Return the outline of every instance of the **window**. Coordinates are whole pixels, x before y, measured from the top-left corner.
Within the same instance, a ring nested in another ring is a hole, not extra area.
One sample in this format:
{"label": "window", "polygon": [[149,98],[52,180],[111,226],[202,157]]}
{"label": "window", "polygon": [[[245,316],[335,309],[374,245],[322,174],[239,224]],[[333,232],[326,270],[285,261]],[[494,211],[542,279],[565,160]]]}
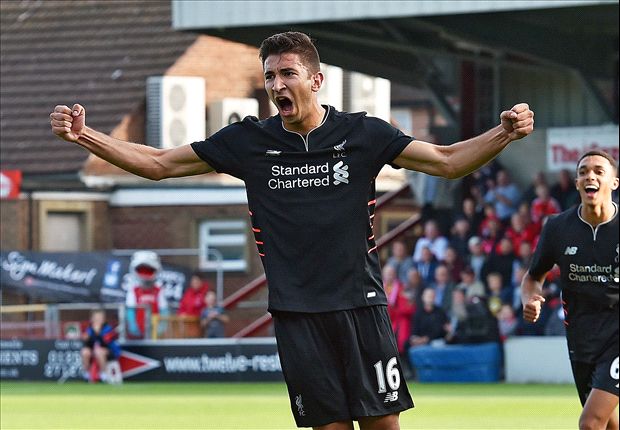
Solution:
{"label": "window", "polygon": [[67,252],[84,250],[85,239],[84,214],[79,212],[48,212],[44,232],[42,239],[41,249],[47,251],[67,251]]}
{"label": "window", "polygon": [[200,263],[201,270],[214,271],[218,269],[219,261],[221,258],[223,271],[244,271],[248,269],[247,258],[247,225],[245,221],[241,220],[232,220],[228,221],[206,221],[201,223],[199,229]]}

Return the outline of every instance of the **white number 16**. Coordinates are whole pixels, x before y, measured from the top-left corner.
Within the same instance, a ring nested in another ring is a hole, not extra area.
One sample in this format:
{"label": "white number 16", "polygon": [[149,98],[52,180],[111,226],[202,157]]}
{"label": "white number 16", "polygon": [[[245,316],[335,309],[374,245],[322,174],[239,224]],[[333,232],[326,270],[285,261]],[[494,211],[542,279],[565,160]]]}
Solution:
{"label": "white number 16", "polygon": [[382,361],[379,361],[374,364],[374,367],[376,372],[378,387],[378,393],[386,393],[386,380],[391,390],[395,391],[399,389],[400,383],[400,374],[398,368],[396,367],[397,361],[397,357],[392,357],[388,362],[385,369],[385,373],[384,373]]}

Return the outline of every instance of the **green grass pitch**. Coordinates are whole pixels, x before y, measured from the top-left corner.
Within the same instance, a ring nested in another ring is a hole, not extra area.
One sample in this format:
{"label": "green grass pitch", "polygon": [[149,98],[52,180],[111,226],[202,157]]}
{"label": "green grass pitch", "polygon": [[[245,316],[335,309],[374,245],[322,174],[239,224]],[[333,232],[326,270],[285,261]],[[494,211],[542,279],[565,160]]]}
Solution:
{"label": "green grass pitch", "polygon": [[[262,430],[294,429],[295,425],[290,411],[284,383],[129,383],[119,386],[70,382],[64,384],[13,382],[3,381],[0,385],[0,426],[3,430],[16,429],[165,429]],[[417,407],[401,414],[401,429],[477,429],[575,429],[581,408],[574,387],[570,385],[453,384],[429,384],[411,383],[410,387]]]}

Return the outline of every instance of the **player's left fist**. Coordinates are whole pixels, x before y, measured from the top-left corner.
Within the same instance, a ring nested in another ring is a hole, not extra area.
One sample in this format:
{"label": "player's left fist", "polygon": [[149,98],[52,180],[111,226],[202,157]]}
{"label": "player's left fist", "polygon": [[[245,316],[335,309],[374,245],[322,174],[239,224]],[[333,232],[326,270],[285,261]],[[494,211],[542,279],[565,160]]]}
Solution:
{"label": "player's left fist", "polygon": [[534,126],[534,112],[529,107],[528,103],[520,103],[513,106],[509,111],[503,111],[500,115],[501,124],[511,140],[515,140],[520,139],[532,133]]}

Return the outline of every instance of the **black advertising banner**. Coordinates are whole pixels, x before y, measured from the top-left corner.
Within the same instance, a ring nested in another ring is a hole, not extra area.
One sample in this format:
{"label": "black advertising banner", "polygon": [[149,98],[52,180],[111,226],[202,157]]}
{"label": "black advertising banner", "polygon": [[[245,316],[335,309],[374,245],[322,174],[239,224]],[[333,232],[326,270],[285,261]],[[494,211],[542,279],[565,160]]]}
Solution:
{"label": "black advertising banner", "polygon": [[[0,256],[0,284],[2,288],[13,289],[35,298],[42,298],[52,302],[123,302],[129,280],[129,257],[120,257],[108,252],[55,253],[49,252],[1,251]],[[158,278],[164,287],[166,297],[171,305],[179,302],[182,296],[183,291],[191,275],[188,268],[164,264]]]}
{"label": "black advertising banner", "polygon": [[[122,345],[122,354],[119,361],[124,381],[199,381],[206,382],[221,381],[225,382],[244,381],[278,381],[283,380],[275,339],[268,338],[240,340],[224,339],[220,340],[144,341],[129,342]],[[0,379],[5,380],[40,380],[61,381],[79,379],[82,373],[80,351],[82,345],[81,341],[55,340],[0,340]]]}

